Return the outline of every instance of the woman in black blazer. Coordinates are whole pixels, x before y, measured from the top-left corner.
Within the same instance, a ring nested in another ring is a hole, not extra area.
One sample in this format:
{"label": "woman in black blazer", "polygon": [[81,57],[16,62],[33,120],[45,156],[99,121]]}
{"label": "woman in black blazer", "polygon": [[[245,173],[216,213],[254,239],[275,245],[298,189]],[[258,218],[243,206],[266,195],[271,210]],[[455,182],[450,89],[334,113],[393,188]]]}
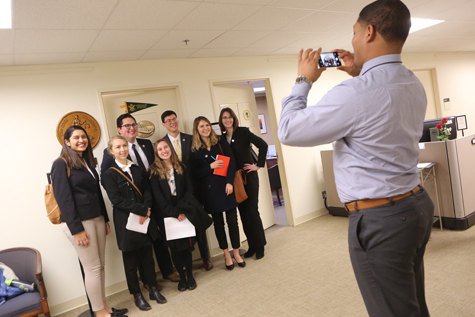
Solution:
{"label": "woman in black blazer", "polygon": [[[152,199],[151,192],[146,175],[142,171],[142,169],[126,158],[129,153],[127,140],[121,136],[116,136],[111,138],[108,144],[109,152],[115,159],[110,168],[105,171],[103,177],[103,185],[113,206],[114,223],[116,231],[117,244],[122,253],[126,278],[129,291],[134,297],[135,305],[141,310],[150,310],[151,306],[146,301],[141,292],[137,272],[139,260],[142,265],[144,274],[143,278],[148,286],[151,300],[155,300],[160,304],[166,303],[166,299],[160,294],[156,286],[155,264],[153,259],[152,242],[157,239],[159,234],[156,222],[151,213]],[[144,233],[127,228],[129,222],[132,222],[135,215],[135,222],[142,226],[149,220],[148,227]]]}
{"label": "woman in black blazer", "polygon": [[64,132],[62,148],[59,158],[55,160],[52,166],[51,175],[54,194],[61,212],[61,218],[63,231],[74,247],[84,269],[85,279],[85,287],[93,310],[98,317],[123,315],[128,309],[112,309],[106,304],[105,289],[105,245],[106,235],[110,234],[109,220],[99,184],[99,178],[95,169],[96,165],[94,158],[90,141],[85,130],[79,126],[71,126]]}
{"label": "woman in black blazer", "polygon": [[[233,192],[233,187],[235,172],[236,171],[234,157],[231,148],[224,139],[219,139],[212,128],[209,120],[205,117],[200,116],[195,119],[193,125],[193,138],[191,158],[192,171],[195,177],[198,186],[197,190],[197,194],[200,198],[207,212],[212,214],[215,232],[220,248],[224,251],[226,269],[232,270],[235,267],[229,251],[224,224],[223,212],[225,212],[234,258],[240,267],[245,267],[246,263],[241,257],[239,253],[240,242],[236,208],[237,204]],[[213,174],[215,169],[223,166],[223,160],[216,160],[217,155],[222,155],[230,157],[230,161],[226,177]]]}
{"label": "woman in black blazer", "polygon": [[[187,218],[195,227],[195,232],[204,232],[211,224],[211,220],[193,195],[193,189],[190,178],[184,165],[179,160],[170,142],[165,139],[157,141],[155,152],[155,159],[153,164],[149,167],[150,177],[150,182],[154,199],[162,218],[172,217],[182,221]],[[192,271],[192,253],[196,240],[196,236],[191,237],[171,240],[166,240],[166,245],[170,247],[172,258],[176,268],[180,276],[180,280],[178,286],[178,291],[193,290],[197,287]],[[186,269],[186,277],[184,270],[184,266]]]}
{"label": "woman in black blazer", "polygon": [[[245,186],[246,193],[249,198],[242,202],[238,206],[244,231],[248,241],[249,249],[244,255],[245,259],[251,257],[256,253],[256,259],[260,259],[264,257],[264,247],[266,244],[266,240],[263,226],[258,209],[259,180],[257,171],[260,167],[264,167],[268,146],[265,141],[251,132],[247,128],[238,126],[239,122],[237,116],[231,108],[225,108],[221,110],[219,118],[219,125],[223,135],[232,148],[236,161],[236,168],[246,171],[247,184]],[[259,150],[259,155],[256,163],[251,152],[251,144],[254,144]]]}

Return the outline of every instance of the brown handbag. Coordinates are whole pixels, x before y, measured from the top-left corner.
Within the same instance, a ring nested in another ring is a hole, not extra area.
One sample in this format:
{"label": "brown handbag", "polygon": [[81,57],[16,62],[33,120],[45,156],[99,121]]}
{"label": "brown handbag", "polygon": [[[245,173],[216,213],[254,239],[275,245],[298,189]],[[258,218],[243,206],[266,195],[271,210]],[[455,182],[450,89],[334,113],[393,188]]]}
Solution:
{"label": "brown handbag", "polygon": [[244,185],[248,184],[247,183],[246,172],[242,169],[240,169],[236,171],[236,172],[234,180],[234,192],[236,201],[238,204],[241,203],[247,199],[248,199],[247,193],[246,193]]}
{"label": "brown handbag", "polygon": [[[47,216],[53,225],[54,224],[61,224],[61,212],[60,210],[57,202],[54,195],[52,183],[45,186],[45,192],[44,196],[45,204],[47,212]],[[66,162],[67,170],[67,176],[69,180],[70,174],[70,168],[66,160],[62,157],[61,158]]]}

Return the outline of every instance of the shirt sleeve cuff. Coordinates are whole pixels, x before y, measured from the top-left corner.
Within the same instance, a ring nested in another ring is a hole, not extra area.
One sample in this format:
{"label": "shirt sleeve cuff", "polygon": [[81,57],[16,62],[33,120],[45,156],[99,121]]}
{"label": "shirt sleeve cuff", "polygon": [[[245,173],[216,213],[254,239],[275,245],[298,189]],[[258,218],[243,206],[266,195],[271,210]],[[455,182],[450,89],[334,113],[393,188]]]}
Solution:
{"label": "shirt sleeve cuff", "polygon": [[296,95],[300,96],[307,97],[311,88],[311,87],[308,83],[302,82],[304,83],[295,84],[292,89],[292,95]]}

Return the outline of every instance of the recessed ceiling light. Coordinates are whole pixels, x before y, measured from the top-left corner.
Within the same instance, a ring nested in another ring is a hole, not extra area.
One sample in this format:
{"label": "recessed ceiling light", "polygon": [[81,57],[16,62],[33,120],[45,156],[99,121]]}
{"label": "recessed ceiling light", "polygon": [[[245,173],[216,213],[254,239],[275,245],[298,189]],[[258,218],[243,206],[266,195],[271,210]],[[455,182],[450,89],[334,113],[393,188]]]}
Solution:
{"label": "recessed ceiling light", "polygon": [[12,27],[12,19],[11,0],[0,0],[0,29],[11,29]]}
{"label": "recessed ceiling light", "polygon": [[445,22],[445,20],[426,19],[418,18],[411,18],[411,22],[412,24],[409,33],[412,33],[429,27]]}

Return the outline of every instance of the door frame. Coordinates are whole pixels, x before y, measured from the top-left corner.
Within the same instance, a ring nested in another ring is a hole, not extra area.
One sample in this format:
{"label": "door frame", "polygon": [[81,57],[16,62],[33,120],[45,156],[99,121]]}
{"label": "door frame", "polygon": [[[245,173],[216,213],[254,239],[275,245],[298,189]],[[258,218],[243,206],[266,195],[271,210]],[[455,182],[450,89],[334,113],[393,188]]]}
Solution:
{"label": "door frame", "polygon": [[287,182],[284,160],[282,153],[282,146],[278,137],[277,129],[278,125],[271,87],[270,79],[265,77],[248,77],[244,78],[220,79],[209,80],[210,92],[213,104],[213,110],[215,114],[215,118],[219,118],[219,113],[216,113],[217,103],[213,89],[215,85],[231,84],[236,83],[259,81],[263,81],[265,88],[265,94],[269,112],[271,123],[273,127],[272,132],[273,136],[276,141],[275,143],[277,156],[277,161],[279,165],[279,170],[282,186],[282,190],[284,198],[287,221],[289,226],[295,226],[295,225]]}

